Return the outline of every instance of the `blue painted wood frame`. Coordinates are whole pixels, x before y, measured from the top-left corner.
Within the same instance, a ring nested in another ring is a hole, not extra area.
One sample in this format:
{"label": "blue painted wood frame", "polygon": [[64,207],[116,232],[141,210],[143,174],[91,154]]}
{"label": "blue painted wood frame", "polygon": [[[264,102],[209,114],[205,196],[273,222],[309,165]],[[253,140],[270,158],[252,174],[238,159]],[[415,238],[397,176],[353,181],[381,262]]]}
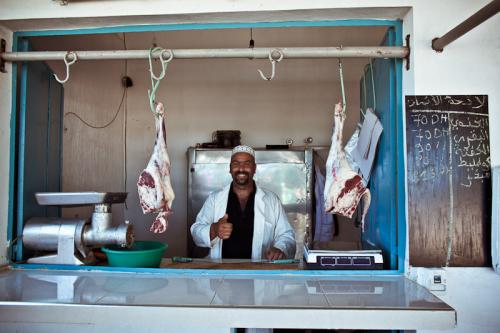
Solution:
{"label": "blue painted wood frame", "polygon": [[[371,180],[372,204],[367,219],[367,231],[364,238],[384,250],[385,263],[391,268],[403,272],[404,268],[406,244],[405,184],[404,171],[404,148],[402,138],[403,133],[402,118],[402,59],[377,59],[365,67],[364,77],[360,83],[360,97],[362,109],[372,108],[380,119],[384,127],[379,146],[385,148],[382,153],[380,147],[377,154]],[[383,44],[388,46],[401,45],[402,41],[401,28],[389,27]]]}
{"label": "blue painted wood frame", "polygon": [[[17,76],[19,64],[13,62],[12,67],[12,97],[11,108],[10,131],[10,143],[9,154],[10,158],[9,163],[9,190],[8,213],[7,240],[10,245],[8,250],[7,257],[9,261],[16,256],[15,250],[16,250],[14,235],[15,198],[15,181],[17,177],[16,172],[17,168],[16,167],[17,156],[16,151],[17,123],[16,119],[17,111]],[[12,51],[18,51],[18,38],[13,37]]]}
{"label": "blue painted wood frame", "polygon": [[[405,162],[405,147],[404,143],[405,129],[403,125],[404,120],[403,107],[403,91],[402,87],[403,59],[395,59],[395,92],[396,96],[395,101],[396,104],[395,123],[397,127],[396,144],[397,155],[396,158],[396,194],[397,198],[396,211],[396,215],[397,221],[396,226],[398,258],[398,271],[403,274],[405,270],[406,254],[407,219],[406,214],[406,182],[405,177],[406,173]],[[402,23],[400,20],[394,28],[395,36],[395,46],[403,46],[403,36]]]}
{"label": "blue painted wood frame", "polygon": [[[22,239],[22,231],[25,219],[36,216],[59,216],[60,209],[57,207],[41,206],[37,204],[33,193],[40,191],[60,191],[61,165],[62,107],[62,85],[56,82],[51,69],[43,62],[22,63],[21,68],[20,92],[21,94],[19,111],[18,136],[17,184],[16,228],[15,234],[17,241],[15,260],[22,260],[23,256]],[[28,39],[23,39],[18,42],[22,51],[30,51]]]}
{"label": "blue painted wood frame", "polygon": [[401,21],[397,20],[357,19],[351,20],[339,20],[331,21],[327,20],[319,21],[293,21],[271,22],[232,23],[215,23],[193,24],[136,25],[95,28],[71,29],[59,30],[26,31],[14,32],[14,38],[22,37],[49,36],[80,35],[85,34],[101,34],[114,33],[166,31],[191,30],[237,29],[240,28],[275,28],[298,27],[349,27],[372,26],[384,26],[391,27],[401,26]]}
{"label": "blue painted wood frame", "polygon": [[[27,68],[26,64],[22,64],[21,67],[20,101],[19,116],[19,122],[18,127],[19,131],[18,138],[18,155],[19,157],[17,161],[17,180],[16,231],[15,237],[17,241],[15,246],[16,250],[16,260],[22,260],[22,254],[23,250],[22,241],[23,216],[24,208],[24,176],[25,162],[24,158],[25,154],[25,138],[26,120],[27,84]],[[27,40],[23,39],[19,41],[19,46],[21,51],[29,51],[29,45]],[[16,114],[13,109],[12,115]]]}
{"label": "blue painted wood frame", "polygon": [[397,275],[401,273],[397,270],[340,270],[336,271],[330,270],[280,270],[280,264],[275,264],[276,269],[270,270],[241,270],[233,269],[229,270],[221,269],[183,269],[161,268],[133,268],[121,267],[99,266],[78,266],[50,264],[12,264],[11,266],[16,269],[39,269],[48,270],[71,271],[95,271],[118,272],[136,272],[152,274],[179,275],[186,274],[209,275],[275,275],[298,276],[320,276],[318,277],[346,275],[347,276],[378,276]]}
{"label": "blue painted wood frame", "polygon": [[[161,25],[122,26],[99,28],[58,30],[14,32],[13,51],[18,51],[17,43],[19,38],[24,37],[99,34],[129,32],[165,31],[186,30],[232,29],[243,28],[302,27],[328,27],[385,26],[393,29],[395,34],[394,43],[399,46],[403,46],[402,33],[402,22],[398,20],[382,20],[371,19],[367,20],[306,21],[264,22],[244,23],[183,24]],[[405,195],[404,168],[403,127],[402,118],[402,60],[395,60],[395,81],[396,105],[395,123],[397,132],[395,145],[398,153],[396,160],[397,197],[395,202],[396,220],[392,225],[391,232],[397,233],[397,242],[390,251],[398,254],[396,259],[391,259],[391,266],[398,266],[393,269],[381,271],[370,271],[370,274],[400,274],[404,272],[404,264],[406,236]],[[324,273],[320,271],[301,271],[301,274],[311,275],[318,274],[366,274],[366,272],[354,271],[339,271]],[[10,194],[9,209],[13,209],[14,190],[13,186],[15,179],[13,172],[14,163],[11,159],[10,188]],[[12,114],[14,119],[15,111],[16,90],[13,88],[13,105]],[[14,218],[9,210],[9,232],[11,232]],[[15,156],[15,148],[11,142],[11,156]],[[25,94],[21,91],[20,102],[26,99]],[[11,134],[15,127],[15,121],[11,125]],[[91,269],[101,269],[106,270],[110,268],[98,268],[94,267]],[[392,260],[397,260],[397,265],[392,264]],[[19,155],[22,164],[23,155]],[[266,271],[269,275],[274,271]],[[132,271],[142,271],[134,269]]]}
{"label": "blue painted wood frame", "polygon": [[[398,264],[397,231],[397,216],[396,212],[397,194],[396,146],[397,142],[396,110],[395,79],[395,68],[393,59],[376,59],[366,68],[362,84],[362,101],[366,108],[372,108],[382,124],[384,129],[380,139],[370,181],[370,188],[372,196],[372,201],[366,219],[366,230],[363,235],[363,239],[383,250],[384,256],[384,264],[391,269],[397,269]],[[383,45],[394,46],[395,34],[393,28],[389,28],[384,39]]]}

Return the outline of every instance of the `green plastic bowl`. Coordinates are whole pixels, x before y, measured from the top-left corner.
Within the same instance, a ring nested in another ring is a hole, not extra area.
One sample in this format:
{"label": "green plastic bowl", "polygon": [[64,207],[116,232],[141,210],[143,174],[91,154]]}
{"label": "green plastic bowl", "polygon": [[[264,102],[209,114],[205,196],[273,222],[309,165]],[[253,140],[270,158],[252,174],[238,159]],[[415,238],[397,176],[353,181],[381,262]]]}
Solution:
{"label": "green plastic bowl", "polygon": [[135,241],[131,248],[124,248],[114,245],[102,248],[102,250],[107,256],[109,266],[122,267],[159,267],[160,265],[163,254],[167,247],[166,244],[154,241]]}

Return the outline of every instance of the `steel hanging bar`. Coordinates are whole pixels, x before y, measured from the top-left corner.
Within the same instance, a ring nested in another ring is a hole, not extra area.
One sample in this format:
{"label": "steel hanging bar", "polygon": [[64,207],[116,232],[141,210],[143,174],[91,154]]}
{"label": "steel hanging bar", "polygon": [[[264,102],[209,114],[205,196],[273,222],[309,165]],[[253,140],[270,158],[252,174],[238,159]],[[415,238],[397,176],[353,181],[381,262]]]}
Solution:
{"label": "steel hanging bar", "polygon": [[449,44],[462,36],[491,17],[497,14],[500,10],[500,0],[496,0],[491,2],[487,5],[471,16],[466,20],[457,26],[441,37],[432,39],[432,49],[438,52],[442,52],[445,46]]}
{"label": "steel hanging bar", "polygon": [[[245,58],[268,59],[270,51],[274,60],[280,57],[279,50],[283,53],[283,58],[295,59],[304,58],[404,58],[408,56],[409,51],[407,47],[397,47],[382,46],[378,47],[317,47],[251,48],[217,49],[175,49],[171,50],[175,59],[221,58]],[[79,61],[86,60],[105,60],[148,59],[149,50],[105,50],[101,51],[70,51],[75,53]],[[72,60],[72,54],[68,55],[68,51],[31,51],[29,52],[10,52],[0,53],[0,58],[5,61],[13,62],[24,61],[39,61],[62,60],[66,57],[68,60]],[[153,53],[153,58],[160,58],[161,51]]]}

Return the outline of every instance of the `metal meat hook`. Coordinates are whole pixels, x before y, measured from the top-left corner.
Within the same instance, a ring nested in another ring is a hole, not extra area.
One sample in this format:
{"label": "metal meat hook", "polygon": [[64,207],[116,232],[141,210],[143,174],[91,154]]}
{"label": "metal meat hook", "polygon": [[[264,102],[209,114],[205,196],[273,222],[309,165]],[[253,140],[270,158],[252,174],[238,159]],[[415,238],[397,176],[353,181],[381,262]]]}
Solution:
{"label": "metal meat hook", "polygon": [[[68,81],[69,80],[70,72],[70,66],[76,62],[78,60],[77,55],[76,53],[72,51],[68,51],[65,55],[63,59],[66,66],[66,75],[65,79],[62,80],[58,78],[59,77],[55,74],[53,74],[55,78],[58,82],[62,84]],[[72,60],[69,60],[69,56],[71,55],[72,56]]]}
{"label": "metal meat hook", "polygon": [[[276,62],[280,62],[283,59],[284,55],[282,51],[278,49],[274,49],[269,51],[269,59],[271,63],[272,69],[271,76],[267,78],[259,68],[258,71],[263,79],[269,81],[273,79],[275,75],[275,66]],[[278,52],[280,56],[279,57],[278,59],[274,59],[272,55],[272,54],[274,51]]]}
{"label": "metal meat hook", "polygon": [[343,117],[345,117],[346,107],[346,98],[344,84],[344,79],[343,75],[342,62],[340,58],[338,59],[339,65],[339,73],[341,89],[342,104],[343,110],[342,108],[342,113]]}
{"label": "metal meat hook", "polygon": [[[150,68],[151,77],[155,79],[156,80],[162,80],[165,76],[168,63],[172,60],[174,56],[172,50],[163,49],[159,47],[155,47],[155,48],[150,50],[149,62]],[[155,51],[160,51],[160,55],[159,56],[162,69],[162,70],[159,76],[157,77],[154,73],[151,59],[152,53],[157,52]],[[169,56],[166,60],[164,57],[166,52]]]}

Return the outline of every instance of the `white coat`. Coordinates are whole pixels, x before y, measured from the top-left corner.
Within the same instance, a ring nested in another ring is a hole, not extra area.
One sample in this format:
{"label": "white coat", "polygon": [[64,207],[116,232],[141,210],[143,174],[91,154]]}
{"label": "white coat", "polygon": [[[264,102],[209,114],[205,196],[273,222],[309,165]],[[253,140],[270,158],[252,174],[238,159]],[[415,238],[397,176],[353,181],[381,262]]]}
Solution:
{"label": "white coat", "polygon": [[[273,246],[281,250],[284,254],[286,258],[293,258],[295,254],[295,249],[296,245],[294,236],[294,232],[288,221],[287,216],[277,195],[272,192],[257,186],[256,189],[254,205],[254,226],[252,246],[252,259],[256,260],[265,259],[266,251]],[[196,221],[191,227],[191,234],[196,245],[200,247],[211,248],[208,257],[214,259],[220,259],[222,255],[222,244],[223,240],[216,236],[211,242],[210,239],[210,226],[225,215],[227,206],[229,192],[231,188],[231,184],[223,189],[210,194],[197,216]]]}

